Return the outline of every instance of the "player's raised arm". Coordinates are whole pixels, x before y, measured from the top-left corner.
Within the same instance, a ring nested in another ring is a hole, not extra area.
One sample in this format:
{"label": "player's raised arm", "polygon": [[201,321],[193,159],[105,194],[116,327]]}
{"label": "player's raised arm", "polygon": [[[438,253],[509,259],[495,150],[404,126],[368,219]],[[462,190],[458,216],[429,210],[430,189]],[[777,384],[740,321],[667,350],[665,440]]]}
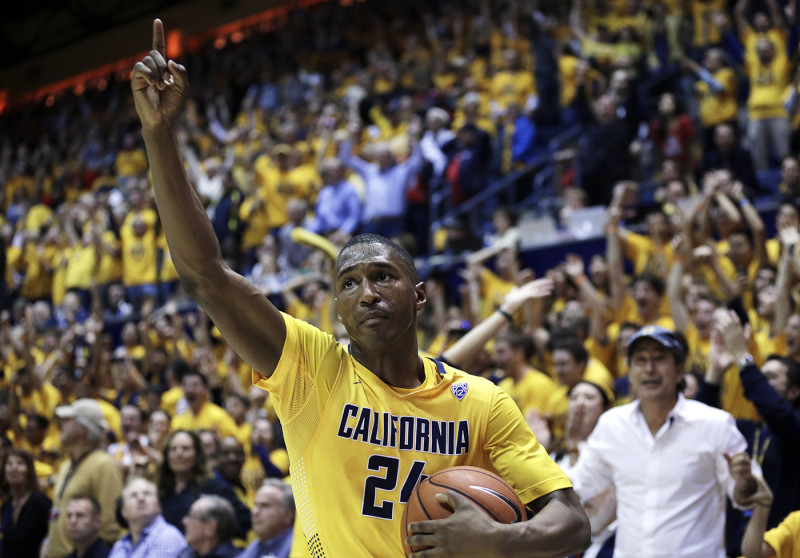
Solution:
{"label": "player's raised arm", "polygon": [[133,67],[132,89],[136,109],[142,125],[142,132],[151,168],[156,202],[172,258],[185,291],[202,306],[234,350],[249,364],[264,375],[270,375],[279,361],[285,338],[285,325],[279,312],[253,285],[225,265],[217,240],[202,204],[187,179],[177,145],[175,133],[176,123],[188,90],[187,72],[183,66],[165,58],[165,39],[162,21],[156,19],[153,24],[153,43],[151,52]]}

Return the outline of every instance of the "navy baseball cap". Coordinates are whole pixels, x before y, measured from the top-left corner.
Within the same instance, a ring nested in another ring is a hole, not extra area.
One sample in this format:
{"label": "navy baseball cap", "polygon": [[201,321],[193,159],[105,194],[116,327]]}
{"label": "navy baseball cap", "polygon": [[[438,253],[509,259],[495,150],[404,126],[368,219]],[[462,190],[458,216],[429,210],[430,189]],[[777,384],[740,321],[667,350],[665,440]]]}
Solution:
{"label": "navy baseball cap", "polygon": [[664,347],[672,351],[677,363],[684,363],[688,352],[688,346],[684,338],[678,333],[663,327],[650,325],[641,328],[630,338],[627,349],[627,358],[630,359],[636,344],[642,340],[647,339],[652,339]]}

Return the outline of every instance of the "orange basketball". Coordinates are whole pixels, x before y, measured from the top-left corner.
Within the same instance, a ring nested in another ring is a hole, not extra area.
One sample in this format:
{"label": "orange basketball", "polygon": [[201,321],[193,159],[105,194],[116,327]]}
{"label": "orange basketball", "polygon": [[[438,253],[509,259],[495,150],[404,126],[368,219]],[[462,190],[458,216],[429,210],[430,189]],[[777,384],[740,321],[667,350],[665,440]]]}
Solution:
{"label": "orange basketball", "polygon": [[409,534],[408,525],[415,522],[432,519],[443,519],[454,511],[436,500],[436,494],[454,491],[469,499],[494,520],[506,524],[521,522],[527,518],[524,506],[514,489],[496,474],[479,468],[467,466],[457,466],[440,471],[420,482],[411,495],[405,509],[402,520],[402,533],[403,546],[406,554],[426,549],[431,547],[408,547],[404,541]]}

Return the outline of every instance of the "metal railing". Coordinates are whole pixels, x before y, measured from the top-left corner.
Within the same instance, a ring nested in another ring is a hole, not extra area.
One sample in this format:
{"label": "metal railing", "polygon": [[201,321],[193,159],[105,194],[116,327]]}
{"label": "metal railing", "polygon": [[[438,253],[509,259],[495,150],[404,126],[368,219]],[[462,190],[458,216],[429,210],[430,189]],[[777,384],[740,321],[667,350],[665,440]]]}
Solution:
{"label": "metal railing", "polygon": [[[566,145],[576,140],[582,131],[582,125],[575,125],[558,134],[549,141],[546,151],[537,156],[534,160],[522,168],[508,173],[468,200],[455,207],[451,205],[449,184],[443,182],[443,186],[431,195],[429,206],[429,221],[431,225],[430,246],[430,253],[433,253],[434,233],[442,227],[446,220],[466,218],[468,228],[479,233],[488,223],[487,208],[491,209],[502,204],[511,206],[520,211],[537,205],[545,195],[551,197],[558,193],[555,188],[551,188],[549,182],[554,176],[552,165],[553,155]],[[530,190],[522,182],[530,177]]]}

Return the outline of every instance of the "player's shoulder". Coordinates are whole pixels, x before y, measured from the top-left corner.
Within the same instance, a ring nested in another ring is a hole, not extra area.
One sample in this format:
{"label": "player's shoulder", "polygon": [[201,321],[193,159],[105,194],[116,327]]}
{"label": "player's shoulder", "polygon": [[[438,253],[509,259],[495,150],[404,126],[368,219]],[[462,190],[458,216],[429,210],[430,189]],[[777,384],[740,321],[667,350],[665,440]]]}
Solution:
{"label": "player's shoulder", "polygon": [[452,366],[442,363],[446,373],[442,381],[449,383],[451,386],[464,385],[473,391],[490,395],[496,392],[504,393],[502,389],[488,379],[470,374]]}

